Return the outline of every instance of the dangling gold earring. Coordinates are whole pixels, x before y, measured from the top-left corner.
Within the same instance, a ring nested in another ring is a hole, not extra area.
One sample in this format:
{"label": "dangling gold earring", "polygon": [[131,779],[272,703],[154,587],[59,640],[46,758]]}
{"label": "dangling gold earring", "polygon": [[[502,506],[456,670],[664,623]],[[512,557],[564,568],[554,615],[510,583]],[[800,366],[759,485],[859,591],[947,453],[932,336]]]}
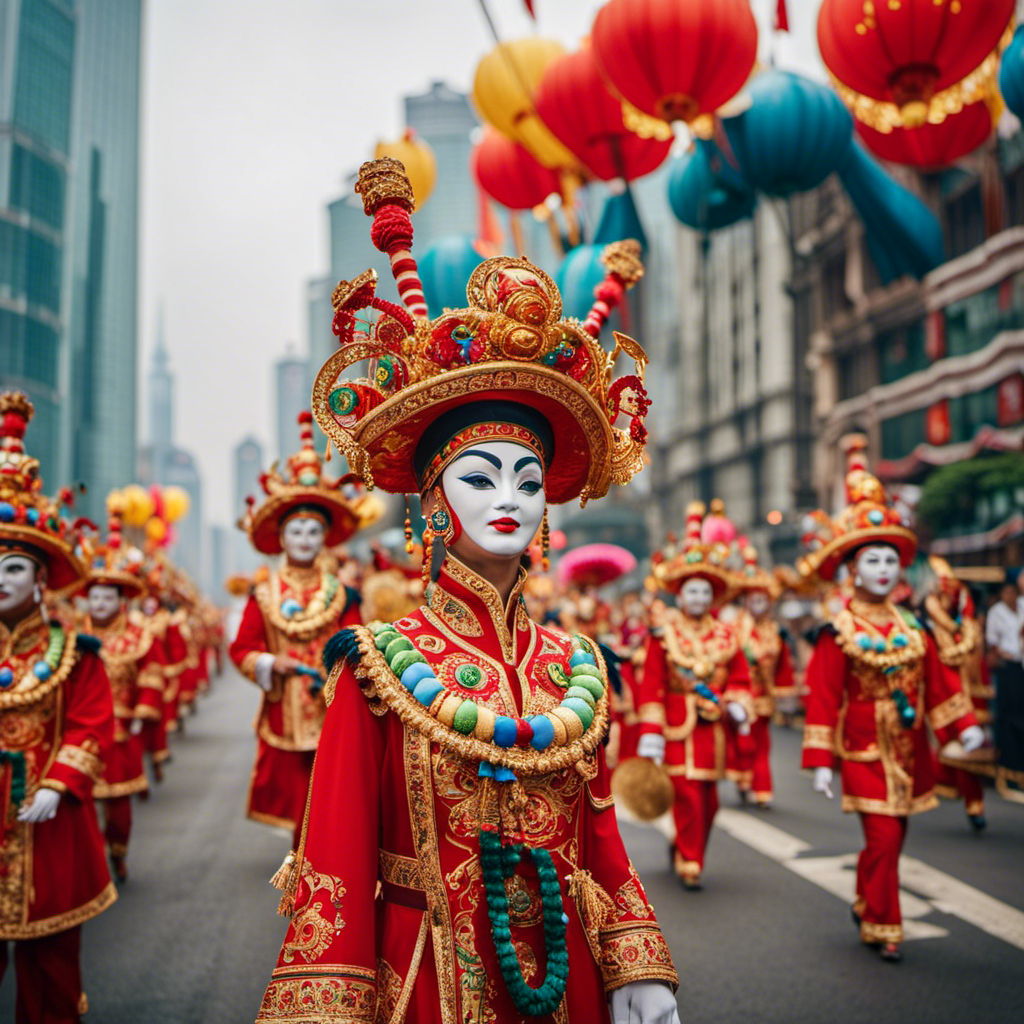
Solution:
{"label": "dangling gold earring", "polygon": [[549,556],[550,544],[550,536],[547,505],[545,507],[542,521],[541,532],[541,542],[542,554],[541,565],[544,572],[548,571],[550,567],[550,560]]}
{"label": "dangling gold earring", "polygon": [[413,554],[413,533],[410,514],[409,500],[408,495],[405,496],[406,514],[404,524],[405,550],[408,555]]}
{"label": "dangling gold earring", "polygon": [[[435,488],[433,492],[435,507],[429,518],[429,525],[432,530],[433,536],[431,546],[430,569],[430,580],[435,583],[439,577],[441,566],[447,553],[446,545],[452,542],[455,536],[454,520],[445,500],[443,493],[439,488]],[[426,555],[426,544],[423,551]]]}
{"label": "dangling gold earring", "polygon": [[424,528],[421,566],[421,576],[424,592],[425,593],[430,581],[430,561],[428,560],[427,553],[432,547],[434,532],[428,521]]}

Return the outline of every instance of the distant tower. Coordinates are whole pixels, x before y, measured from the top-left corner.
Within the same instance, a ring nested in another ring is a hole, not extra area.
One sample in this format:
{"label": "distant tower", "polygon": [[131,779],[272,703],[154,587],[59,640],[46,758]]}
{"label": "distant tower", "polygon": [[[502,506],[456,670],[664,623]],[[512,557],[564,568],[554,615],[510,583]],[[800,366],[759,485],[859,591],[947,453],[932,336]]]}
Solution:
{"label": "distant tower", "polygon": [[231,531],[232,573],[251,574],[261,563],[262,559],[252,548],[245,533],[235,527],[245,508],[246,498],[251,495],[260,499],[259,477],[266,467],[262,445],[256,437],[248,435],[236,444],[232,452],[233,484],[233,501]]}
{"label": "distant tower", "polygon": [[173,400],[174,379],[169,367],[169,358],[165,344],[163,311],[161,306],[158,312],[156,346],[153,353],[151,367],[147,375],[147,384],[149,409],[148,440],[150,451],[153,482],[164,482],[171,453],[173,449]]}
{"label": "distant tower", "polygon": [[276,427],[277,457],[283,461],[299,447],[297,417],[300,412],[310,408],[312,384],[308,361],[294,356],[289,345],[289,352],[275,364],[276,402]]}

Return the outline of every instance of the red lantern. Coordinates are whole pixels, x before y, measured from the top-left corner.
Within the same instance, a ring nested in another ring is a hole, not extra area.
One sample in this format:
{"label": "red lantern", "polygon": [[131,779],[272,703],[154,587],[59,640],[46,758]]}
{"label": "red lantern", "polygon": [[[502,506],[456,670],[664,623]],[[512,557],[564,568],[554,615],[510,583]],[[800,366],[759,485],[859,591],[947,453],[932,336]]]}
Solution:
{"label": "red lantern", "polygon": [[535,97],[535,109],[550,130],[595,177],[605,180],[620,178],[631,180],[654,171],[668,155],[672,142],[641,138],[624,127],[621,104],[607,89],[590,48],[586,46],[579,51],[556,59],[545,72]]}
{"label": "red lantern", "polygon": [[[837,82],[841,96],[857,117],[874,127],[919,127],[928,120],[935,121],[980,97],[985,81],[996,72],[996,51],[1013,15],[1016,0],[824,0],[818,15],[818,40],[822,59]],[[941,102],[932,102],[941,93]]]}
{"label": "red lantern", "polygon": [[989,139],[994,127],[994,119],[987,101],[979,101],[963,108],[960,112],[949,116],[939,124],[925,124],[916,128],[896,128],[887,134],[870,127],[859,121],[855,122],[857,132],[871,151],[883,160],[925,169],[938,169],[949,165],[983,145]]}
{"label": "red lantern", "polygon": [[711,114],[738,93],[753,70],[757,49],[757,28],[748,0],[611,0],[597,14],[592,31],[593,51],[602,73],[622,98],[645,114],[663,121],[691,121],[703,114]]}
{"label": "red lantern", "polygon": [[560,190],[558,175],[538,162],[521,146],[488,126],[481,142],[474,148],[471,158],[472,171],[480,187],[495,201],[512,210],[527,210],[544,203],[548,196]]}

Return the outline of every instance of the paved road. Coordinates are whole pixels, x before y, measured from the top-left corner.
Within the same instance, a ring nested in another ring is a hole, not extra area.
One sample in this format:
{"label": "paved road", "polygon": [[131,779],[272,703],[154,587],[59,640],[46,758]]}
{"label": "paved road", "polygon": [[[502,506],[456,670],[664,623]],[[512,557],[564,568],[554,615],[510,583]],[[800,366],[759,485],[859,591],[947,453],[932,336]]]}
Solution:
{"label": "paved road", "polygon": [[[623,824],[623,834],[662,922],[682,976],[679,1000],[683,1024],[803,1024],[862,1024],[868,1022],[909,1024],[995,1024],[1019,1020],[1024,961],[1024,809],[989,798],[989,831],[979,838],[969,833],[960,807],[950,804],[913,820],[906,852],[905,906],[921,939],[906,942],[904,964],[890,967],[860,945],[843,899],[834,894],[853,885],[848,856],[861,848],[857,821],[809,790],[808,779],[797,771],[799,736],[776,731],[777,808],[763,812],[736,809],[731,785],[722,784],[724,812],[711,842],[703,892],[685,893],[668,872],[665,837],[654,827]],[[92,1006],[89,1024],[251,1024],[286,924],[275,914],[277,895],[266,882],[288,848],[288,836],[246,821],[242,812],[254,744],[250,727],[257,699],[253,688],[233,673],[218,682],[175,746],[175,761],[151,801],[137,805],[130,878],[117,905],[85,928],[84,978]],[[13,977],[0,985],[0,1022],[13,1019]]]}

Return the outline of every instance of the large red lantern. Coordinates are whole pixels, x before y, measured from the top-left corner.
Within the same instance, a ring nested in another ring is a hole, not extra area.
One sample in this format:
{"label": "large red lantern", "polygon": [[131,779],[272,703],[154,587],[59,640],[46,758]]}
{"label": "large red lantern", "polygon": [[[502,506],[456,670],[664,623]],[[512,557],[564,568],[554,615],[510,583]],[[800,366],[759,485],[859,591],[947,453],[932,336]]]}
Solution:
{"label": "large red lantern", "polygon": [[485,193],[502,205],[512,210],[527,210],[544,203],[548,196],[561,190],[558,175],[538,162],[521,146],[488,126],[481,141],[474,149],[471,158],[472,171],[478,183]]}
{"label": "large red lantern", "polygon": [[989,101],[982,100],[965,106],[960,112],[948,116],[939,124],[928,123],[916,128],[896,128],[887,134],[859,122],[855,122],[857,132],[869,149],[877,156],[886,161],[931,170],[945,167],[972,152],[985,143],[992,134],[995,121]]}
{"label": "large red lantern", "polygon": [[594,54],[602,73],[623,99],[646,115],[665,121],[692,121],[703,114],[711,114],[738,93],[753,70],[757,49],[757,28],[748,0],[611,0],[597,13],[591,36]]}
{"label": "large red lantern", "polygon": [[928,121],[936,123],[982,96],[996,69],[997,51],[1008,32],[1016,0],[824,0],[818,15],[818,40],[822,57],[842,97],[857,118],[874,128],[919,127]]}
{"label": "large red lantern", "polygon": [[621,178],[632,180],[654,171],[666,159],[672,144],[671,139],[662,141],[638,137],[623,124],[622,104],[609,93],[589,46],[579,51],[556,59],[546,70],[534,99],[536,111],[547,126],[592,175],[603,180]]}

